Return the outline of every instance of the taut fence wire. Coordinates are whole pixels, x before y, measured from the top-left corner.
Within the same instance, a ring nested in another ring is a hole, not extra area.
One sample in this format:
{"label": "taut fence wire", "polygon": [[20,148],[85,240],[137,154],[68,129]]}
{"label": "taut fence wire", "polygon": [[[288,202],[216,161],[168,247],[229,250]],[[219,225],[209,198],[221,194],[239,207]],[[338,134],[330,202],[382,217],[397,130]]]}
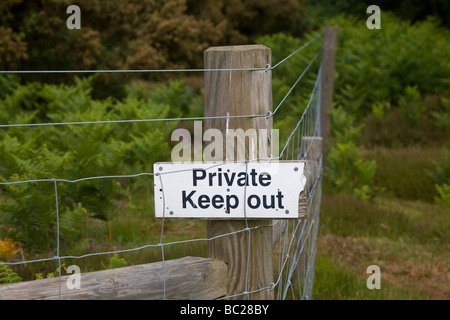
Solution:
{"label": "taut fence wire", "polygon": [[[56,255],[52,257],[32,260],[9,262],[1,262],[0,265],[19,265],[49,261],[57,261],[59,268],[59,299],[64,299],[62,292],[61,268],[62,262],[67,259],[82,259],[88,257],[138,251],[147,248],[160,248],[163,266],[162,280],[164,289],[161,299],[166,299],[166,277],[164,265],[165,257],[164,248],[175,245],[197,242],[205,242],[237,233],[248,233],[250,242],[252,232],[260,228],[273,228],[274,236],[277,240],[274,244],[273,252],[276,259],[274,283],[268,283],[253,291],[246,291],[221,298],[227,299],[239,296],[249,297],[253,293],[264,290],[273,290],[275,299],[311,299],[314,279],[314,265],[316,250],[316,240],[319,224],[320,209],[322,188],[322,156],[314,150],[314,138],[321,138],[321,103],[320,98],[322,74],[322,62],[316,72],[315,83],[306,106],[284,144],[278,157],[250,160],[242,160],[248,169],[248,162],[264,160],[310,160],[314,158],[316,162],[309,173],[309,182],[307,186],[307,214],[306,218],[283,220],[272,220],[271,224],[249,227],[246,216],[244,229],[209,238],[199,238],[165,242],[164,235],[165,211],[163,215],[159,242],[132,248],[101,252],[94,252],[77,256],[62,254],[60,247],[60,218],[58,194],[58,185],[63,184],[76,184],[85,181],[112,179],[131,179],[142,177],[153,179],[158,174],[160,178],[163,200],[165,193],[170,191],[163,188],[164,175],[171,174],[177,174],[177,171],[160,173],[145,172],[128,175],[95,176],[76,179],[50,178],[18,181],[0,182],[0,186],[24,184],[40,184],[47,183],[53,185],[56,213]],[[0,124],[0,128],[48,126],[81,125],[95,125],[113,123],[125,123],[185,120],[190,121],[217,118],[227,119],[239,117],[243,118],[262,117],[269,118],[275,116],[293,91],[313,65],[322,52],[322,46],[316,53],[272,113],[237,116],[230,116],[154,119],[139,119],[104,121],[67,122],[61,123]],[[0,74],[65,73],[102,73],[125,72],[170,72],[241,71],[264,72],[275,69],[282,64],[320,38],[323,34],[319,33],[304,45],[283,59],[273,66],[267,65],[261,68],[241,69],[190,69],[168,70],[106,70],[6,71],[0,71]],[[247,270],[253,267],[247,262]],[[250,250],[250,244],[247,248],[241,250]],[[216,163],[214,167],[222,165]]]}

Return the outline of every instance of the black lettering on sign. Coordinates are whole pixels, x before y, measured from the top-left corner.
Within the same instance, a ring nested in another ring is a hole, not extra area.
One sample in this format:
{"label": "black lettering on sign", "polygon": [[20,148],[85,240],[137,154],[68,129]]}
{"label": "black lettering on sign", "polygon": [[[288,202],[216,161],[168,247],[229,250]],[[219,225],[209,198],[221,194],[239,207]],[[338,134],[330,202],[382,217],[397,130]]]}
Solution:
{"label": "black lettering on sign", "polygon": [[241,187],[246,186],[256,186],[260,185],[264,187],[269,186],[271,182],[272,177],[269,173],[265,172],[258,174],[256,170],[252,169],[249,173],[243,172],[235,173],[237,172],[222,172],[222,168],[218,168],[216,172],[208,172],[203,169],[192,169],[193,177],[192,175],[193,186],[198,186],[201,181],[207,182],[209,186],[223,186],[225,185],[231,187],[236,180],[236,185]]}
{"label": "black lettering on sign", "polygon": [[[202,189],[192,190],[182,190],[182,205],[183,209],[221,209],[230,214],[232,210],[238,208],[240,204],[239,197],[235,194],[230,194],[230,189],[217,189],[213,192],[209,193],[210,187],[245,187],[249,186],[254,187],[260,186],[265,187],[269,186],[272,182],[272,176],[267,172],[258,173],[256,169],[252,169],[247,172],[243,171],[239,172],[230,172],[230,170],[223,171],[222,168],[210,169],[192,169],[192,183],[193,187],[199,187]],[[284,196],[280,190],[275,194],[260,193],[262,194],[249,194],[243,203],[251,209],[284,209],[283,201]]]}
{"label": "black lettering on sign", "polygon": [[197,207],[193,202],[191,198],[194,193],[196,192],[195,190],[193,191],[186,197],[186,191],[183,190],[182,193],[182,198],[183,208],[186,208],[186,205],[188,201],[191,205],[193,209],[194,208],[196,209]]}

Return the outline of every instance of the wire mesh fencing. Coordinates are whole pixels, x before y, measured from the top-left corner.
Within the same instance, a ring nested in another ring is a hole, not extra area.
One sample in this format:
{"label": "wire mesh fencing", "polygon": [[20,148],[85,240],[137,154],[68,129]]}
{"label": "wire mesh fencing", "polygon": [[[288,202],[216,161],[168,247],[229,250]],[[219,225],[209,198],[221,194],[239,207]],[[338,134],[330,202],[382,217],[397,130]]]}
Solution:
{"label": "wire mesh fencing", "polygon": [[[245,216],[245,228],[232,233],[248,233],[248,244],[244,244],[240,250],[247,251],[247,257],[251,254],[249,245],[252,240],[252,233],[261,228],[273,228],[274,283],[265,283],[255,290],[246,290],[236,294],[220,297],[220,299],[241,298],[250,298],[252,293],[266,290],[273,291],[275,298],[280,300],[289,299],[311,299],[314,280],[314,265],[316,250],[316,240],[319,224],[322,182],[321,127],[320,129],[321,107],[320,99],[321,91],[321,64],[317,71],[314,85],[302,114],[298,114],[298,121],[287,137],[278,156],[261,159],[243,161],[247,169],[250,162],[265,160],[272,161],[299,160],[308,161],[306,196],[307,215],[301,218],[273,220],[267,225],[249,225]],[[179,245],[205,244],[219,237],[228,237],[231,233],[210,238],[204,237],[189,239],[167,240],[165,229],[167,214],[163,214],[160,225],[160,231],[156,241],[136,247],[88,253],[81,255],[64,254],[62,246],[61,204],[66,190],[63,186],[87,183],[101,183],[105,181],[130,181],[141,179],[150,185],[154,184],[155,176],[159,176],[163,182],[165,177],[159,173],[148,172],[126,175],[101,175],[75,179],[53,178],[7,181],[0,182],[0,187],[12,188],[17,187],[42,188],[44,197],[50,202],[47,208],[40,208],[48,218],[55,221],[55,237],[54,246],[51,250],[53,256],[17,261],[0,262],[0,265],[13,266],[49,262],[56,263],[58,270],[58,283],[59,299],[64,299],[62,287],[66,285],[62,280],[62,267],[65,261],[81,261],[85,258],[142,251],[151,248],[160,251],[162,264],[161,280],[163,288],[161,298],[166,300],[166,284],[167,278],[164,266],[169,248]],[[0,124],[0,129],[51,126],[96,125],[146,122],[189,121],[203,121],[212,117],[195,117],[191,118],[139,119],[92,121],[79,121],[55,123]],[[271,118],[280,113],[282,106],[323,52],[319,49],[277,106],[273,112],[233,117],[252,117]],[[282,60],[273,67],[269,65],[254,69],[225,69],[221,70],[199,69],[171,70],[127,70],[131,72],[156,72],[225,71],[262,71],[273,70],[319,38],[319,34],[293,53]],[[35,73],[40,71],[7,71],[1,73]],[[161,182],[163,196],[171,190],[166,190]],[[104,70],[104,72],[127,72],[116,70]],[[38,230],[44,238],[46,234],[44,230]],[[253,267],[247,260],[247,270]],[[213,117],[229,119],[234,116]],[[51,71],[54,72],[78,72],[74,71]],[[177,171],[164,174],[177,174]],[[34,212],[28,214],[40,214]]]}

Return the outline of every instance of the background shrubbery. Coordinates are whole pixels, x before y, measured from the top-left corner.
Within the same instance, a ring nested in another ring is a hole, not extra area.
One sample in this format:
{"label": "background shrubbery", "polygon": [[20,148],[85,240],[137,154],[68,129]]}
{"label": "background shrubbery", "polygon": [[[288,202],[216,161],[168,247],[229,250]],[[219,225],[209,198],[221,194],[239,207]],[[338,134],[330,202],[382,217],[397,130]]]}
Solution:
{"label": "background shrubbery", "polygon": [[[156,0],[127,1],[119,0],[81,0],[76,3],[82,10],[82,30],[70,30],[66,28],[67,8],[69,1],[50,0],[26,1],[22,0],[10,0],[0,2],[0,70],[50,70],[54,69],[67,70],[92,69],[162,69],[203,67],[203,51],[210,46],[248,43],[261,34],[284,31],[299,35],[305,30],[304,15],[301,9],[301,2],[290,0],[222,1],[204,0]],[[102,97],[114,96],[122,98],[124,94],[124,83],[137,77],[133,75],[110,75],[97,77],[93,84],[95,88],[94,95]],[[47,82],[58,82],[72,79],[72,75],[56,76],[47,74],[35,76],[34,79]],[[144,75],[139,75],[140,78],[149,79]]]}
{"label": "background shrubbery", "polygon": [[[326,185],[331,190],[353,194],[364,199],[372,198],[380,189],[371,184],[376,172],[376,161],[364,159],[357,150],[361,148],[386,147],[441,146],[450,141],[450,126],[447,115],[449,110],[448,98],[450,81],[450,44],[448,40],[448,30],[440,27],[438,21],[431,18],[412,24],[389,13],[383,13],[383,28],[375,32],[364,27],[364,20],[352,16],[340,15],[325,21],[324,25],[335,25],[339,26],[338,46],[336,59],[335,90],[331,120],[331,133],[332,139],[326,171]],[[294,57],[285,65],[274,71],[274,103],[279,102],[298,77],[298,71],[306,66],[315,53],[315,49],[311,48]],[[295,121],[295,116],[303,111],[305,100],[312,87],[315,75],[311,73],[292,94],[280,111],[279,122],[275,121],[275,126],[281,129],[292,126]],[[296,38],[282,33],[261,37],[256,40],[272,48],[275,62],[299,47],[301,42]],[[311,38],[315,33],[305,35],[304,42]],[[432,194],[437,194],[433,187]],[[428,201],[434,197],[428,196]]]}

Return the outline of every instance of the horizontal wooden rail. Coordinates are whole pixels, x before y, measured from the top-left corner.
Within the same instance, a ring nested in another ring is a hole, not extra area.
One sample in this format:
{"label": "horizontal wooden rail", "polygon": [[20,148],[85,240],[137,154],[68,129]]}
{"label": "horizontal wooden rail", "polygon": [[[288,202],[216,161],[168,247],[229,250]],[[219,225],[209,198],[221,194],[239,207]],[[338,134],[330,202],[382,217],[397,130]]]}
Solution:
{"label": "horizontal wooden rail", "polygon": [[[209,258],[189,257],[165,261],[163,270],[163,262],[152,263],[99,271],[80,274],[80,289],[68,289],[66,283],[70,275],[61,276],[61,299],[68,300],[116,300],[123,299],[146,300],[156,300],[164,298],[164,284],[163,280],[165,277],[165,298],[175,300],[181,299],[198,300],[209,300],[226,296],[227,281],[227,267],[224,262]],[[22,282],[0,286],[0,300],[54,300],[59,299],[59,277],[54,278]]]}

